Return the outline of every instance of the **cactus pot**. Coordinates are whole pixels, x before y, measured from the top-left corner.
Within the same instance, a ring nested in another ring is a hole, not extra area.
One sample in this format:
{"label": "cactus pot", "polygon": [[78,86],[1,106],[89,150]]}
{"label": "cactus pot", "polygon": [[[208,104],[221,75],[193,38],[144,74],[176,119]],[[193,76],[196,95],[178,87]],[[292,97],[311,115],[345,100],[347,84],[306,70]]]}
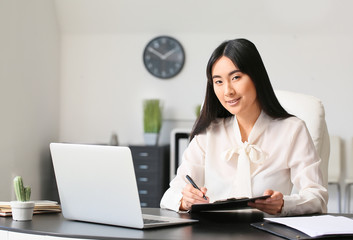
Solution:
{"label": "cactus pot", "polygon": [[28,221],[32,220],[33,212],[35,204],[33,201],[28,201],[24,202],[18,201],[11,201],[12,215],[13,220],[20,221]]}

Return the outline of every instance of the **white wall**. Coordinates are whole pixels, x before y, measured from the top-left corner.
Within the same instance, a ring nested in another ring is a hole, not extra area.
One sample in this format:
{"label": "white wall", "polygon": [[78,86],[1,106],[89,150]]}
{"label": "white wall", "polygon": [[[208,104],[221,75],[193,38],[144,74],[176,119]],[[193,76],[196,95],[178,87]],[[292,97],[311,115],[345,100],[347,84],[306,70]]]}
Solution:
{"label": "white wall", "polygon": [[0,100],[1,115],[0,120],[0,162],[1,166],[0,183],[0,200],[10,200],[14,198],[12,180],[15,175],[23,175],[24,183],[32,187],[32,199],[48,199],[55,195],[53,188],[54,182],[48,147],[49,142],[58,138],[59,126],[59,36],[58,26],[53,1],[43,0],[0,0]]}
{"label": "white wall", "polygon": [[[273,84],[274,88],[296,91],[314,95],[322,100],[326,108],[328,126],[330,133],[340,135],[347,141],[353,134],[353,111],[347,111],[346,105],[353,102],[353,84],[351,78],[353,70],[350,66],[353,60],[353,15],[349,13],[353,6],[353,1],[316,0],[295,2],[278,0],[258,1],[214,1],[210,2],[181,0],[176,3],[162,0],[139,1],[135,0],[116,1],[112,0],[57,0],[56,2],[62,34],[61,88],[62,94],[61,125],[60,138],[64,141],[95,142],[107,142],[113,130],[118,133],[120,142],[126,144],[135,144],[142,143],[142,99],[150,97],[160,97],[164,102],[164,117],[168,126],[176,124],[191,125],[194,120],[194,107],[202,101],[205,88],[205,65],[213,49],[224,40],[240,37],[248,38],[256,44],[263,58]],[[145,70],[142,61],[143,48],[151,38],[162,34],[173,36],[180,40],[186,51],[186,61],[184,69],[177,77],[169,80],[160,80],[153,77]]]}

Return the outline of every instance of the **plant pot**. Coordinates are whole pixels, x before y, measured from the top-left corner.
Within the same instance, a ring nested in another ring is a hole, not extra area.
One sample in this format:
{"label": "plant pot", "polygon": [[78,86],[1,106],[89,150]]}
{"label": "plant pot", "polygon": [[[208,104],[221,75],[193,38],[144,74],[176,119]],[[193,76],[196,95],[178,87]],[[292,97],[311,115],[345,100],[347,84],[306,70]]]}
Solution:
{"label": "plant pot", "polygon": [[33,212],[35,204],[33,201],[22,202],[20,201],[11,201],[12,215],[13,220],[20,221],[28,221],[32,220]]}
{"label": "plant pot", "polygon": [[157,145],[158,141],[158,133],[144,133],[144,141],[146,145],[151,145],[149,146],[154,145],[152,146]]}

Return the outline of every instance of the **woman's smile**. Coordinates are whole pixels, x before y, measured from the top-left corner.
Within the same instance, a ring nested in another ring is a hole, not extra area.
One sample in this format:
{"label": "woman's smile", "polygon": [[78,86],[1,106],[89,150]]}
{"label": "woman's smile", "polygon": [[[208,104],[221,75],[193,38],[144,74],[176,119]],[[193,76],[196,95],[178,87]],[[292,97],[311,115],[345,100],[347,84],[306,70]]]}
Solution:
{"label": "woman's smile", "polygon": [[226,102],[229,106],[233,106],[237,105],[238,101],[239,103],[240,98],[235,98],[237,99],[234,99],[226,101]]}

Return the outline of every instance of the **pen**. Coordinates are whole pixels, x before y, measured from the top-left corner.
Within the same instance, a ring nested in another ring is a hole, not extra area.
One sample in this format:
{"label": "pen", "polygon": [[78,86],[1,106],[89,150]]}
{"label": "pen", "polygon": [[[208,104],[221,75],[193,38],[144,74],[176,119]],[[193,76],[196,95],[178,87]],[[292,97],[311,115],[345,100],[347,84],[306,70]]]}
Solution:
{"label": "pen", "polygon": [[[200,189],[195,183],[189,175],[186,175],[187,180],[193,185],[193,187],[201,191]],[[206,197],[203,193],[203,197],[206,201],[208,199]]]}

